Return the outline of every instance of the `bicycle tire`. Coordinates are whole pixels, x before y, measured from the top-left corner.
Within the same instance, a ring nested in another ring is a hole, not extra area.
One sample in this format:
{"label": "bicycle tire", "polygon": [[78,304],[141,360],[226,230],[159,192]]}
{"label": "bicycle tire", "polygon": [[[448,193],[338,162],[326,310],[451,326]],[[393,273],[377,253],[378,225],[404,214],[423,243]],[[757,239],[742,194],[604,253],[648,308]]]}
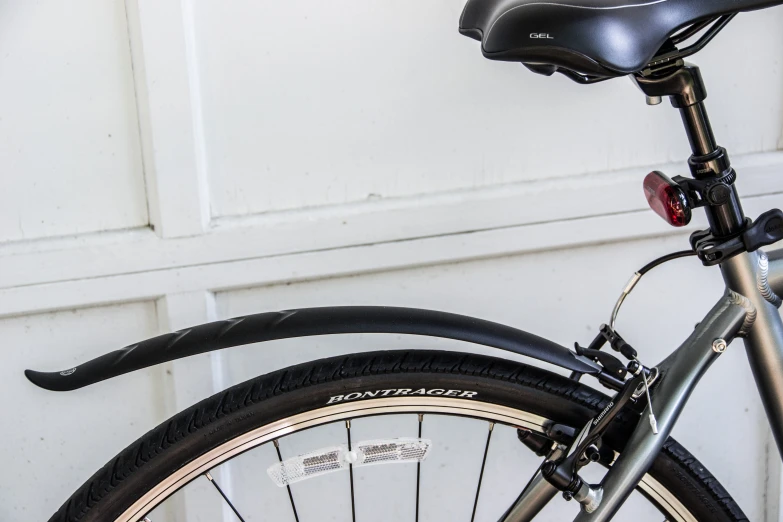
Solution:
{"label": "bicycle tire", "polygon": [[[583,384],[536,367],[508,360],[480,355],[439,351],[411,350],[360,353],[308,362],[252,379],[221,392],[172,417],[134,442],[97,472],[51,517],[50,522],[114,522],[157,487],[193,466],[206,456],[265,426],[300,415],[320,414],[339,406],[349,409],[349,403],[370,409],[391,398],[366,395],[367,390],[407,389],[444,390],[473,390],[477,395],[449,398],[452,403],[461,405],[488,404],[580,427],[609,403],[607,396]],[[743,522],[748,520],[739,507],[711,473],[673,438],[669,438],[648,473],[668,494],[677,499],[693,518],[700,522]],[[622,412],[605,440],[613,450],[621,452],[631,429],[631,414]]]}

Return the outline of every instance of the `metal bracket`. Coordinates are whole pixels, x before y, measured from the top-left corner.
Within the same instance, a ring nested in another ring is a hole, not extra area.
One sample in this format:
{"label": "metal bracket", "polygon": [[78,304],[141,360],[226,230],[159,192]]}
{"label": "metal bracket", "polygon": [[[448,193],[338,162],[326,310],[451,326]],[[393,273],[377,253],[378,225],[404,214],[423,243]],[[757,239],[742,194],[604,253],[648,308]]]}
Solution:
{"label": "metal bracket", "polygon": [[728,238],[716,238],[710,230],[697,231],[691,235],[690,240],[693,249],[705,266],[713,266],[721,263],[743,252],[753,252],[761,248],[775,243],[783,239],[783,210],[773,209],[762,214],[754,221],[747,219],[745,229],[741,234]]}
{"label": "metal bracket", "polygon": [[[654,367],[649,370],[649,374],[647,377],[647,387],[649,390],[657,380],[660,374],[660,373],[657,367]],[[636,400],[646,393],[645,385],[642,381],[637,387],[632,396],[633,399]]]}

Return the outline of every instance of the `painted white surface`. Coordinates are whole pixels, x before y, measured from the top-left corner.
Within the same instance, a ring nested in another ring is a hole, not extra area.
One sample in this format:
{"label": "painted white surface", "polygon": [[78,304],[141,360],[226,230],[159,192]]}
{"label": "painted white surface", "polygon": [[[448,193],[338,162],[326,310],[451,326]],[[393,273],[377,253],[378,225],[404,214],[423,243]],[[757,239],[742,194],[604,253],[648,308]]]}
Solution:
{"label": "painted white surface", "polygon": [[[247,0],[226,4],[211,2],[196,2],[195,13],[213,215],[224,216],[418,194],[610,170],[686,158],[689,153],[677,113],[666,106],[650,109],[640,102],[638,93],[627,79],[578,88],[568,79],[535,76],[520,66],[483,60],[477,42],[461,36],[455,28],[463,3],[459,0],[352,1],[270,3]],[[697,59],[705,69],[713,106],[721,105],[714,117],[717,128],[735,154],[776,149],[781,137],[783,70],[777,57],[767,64],[741,58],[750,48],[756,57],[763,46],[772,50],[783,46],[783,9],[742,16]],[[740,63],[732,82],[720,77],[725,62],[737,58]],[[753,91],[749,104],[723,104],[714,100],[737,100]]]}
{"label": "painted white surface", "polygon": [[146,226],[148,222],[126,18],[123,3],[98,0],[85,0],[77,4],[54,1],[26,2],[3,0],[0,4],[0,201],[0,242]]}
{"label": "painted white surface", "polygon": [[[671,230],[647,210],[639,184],[652,167],[681,175],[687,148],[676,112],[665,105],[650,109],[625,79],[583,88],[561,78],[540,78],[515,65],[482,60],[477,44],[455,32],[461,0],[290,3],[141,0],[72,3],[0,1],[0,334],[5,352],[2,390],[25,423],[13,426],[2,456],[8,467],[0,484],[0,520],[45,520],[96,468],[157,422],[232,383],[297,362],[334,353],[407,346],[467,350],[459,343],[367,335],[287,341],[180,361],[66,395],[37,391],[22,378],[24,368],[59,369],[154,334],[233,315],[320,304],[390,304],[439,308],[509,323],[566,344],[587,340],[606,316],[630,273],[654,256],[686,246],[687,231]],[[783,204],[783,152],[777,152],[783,132],[783,67],[780,62],[783,8],[742,15],[697,58],[710,88],[709,106],[719,140],[731,150],[749,216]],[[753,520],[778,521],[778,451],[770,443],[741,346],[736,345],[710,370],[675,433],[725,484]],[[685,261],[650,276],[629,301],[619,325],[645,356],[655,361],[681,340],[722,291],[717,272]],[[476,436],[443,426],[436,436],[466,460],[427,480],[425,510],[432,520],[460,520],[467,494],[449,497],[469,480]],[[247,509],[276,509],[275,521],[286,516],[262,476],[269,447],[214,473]],[[231,521],[231,515],[204,481],[191,485],[152,518],[154,522]],[[488,483],[496,496],[479,504],[478,519],[494,520],[493,505],[514,494],[514,483],[494,451],[506,447],[510,459],[526,459],[510,433],[499,431],[488,461]],[[313,501],[345,503],[343,483],[324,488],[314,483],[303,488]],[[376,421],[355,427],[370,437],[398,427]],[[321,444],[315,435],[291,439],[290,453]],[[403,519],[411,498],[403,496],[384,516]],[[366,494],[358,506],[366,518],[380,499]],[[694,292],[694,301],[681,310],[676,287]],[[563,521],[562,505],[554,505],[542,519]],[[359,487],[384,479],[368,469]],[[405,467],[391,474],[404,483]],[[647,520],[633,505],[634,520]]]}
{"label": "painted white surface", "polygon": [[30,386],[21,371],[26,368],[48,366],[53,358],[60,359],[66,365],[74,365],[83,360],[101,355],[117,343],[127,344],[141,337],[154,335],[158,329],[154,303],[135,303],[4,319],[0,320],[0,336],[3,348],[2,380],[3,396],[5,401],[3,425],[5,442],[0,449],[0,457],[9,471],[0,477],[0,520],[16,521],[46,520],[78,486],[125,447],[166,418],[160,399],[161,392],[161,368],[144,370],[120,383],[78,391],[72,394],[48,393]]}
{"label": "painted white surface", "polygon": [[151,0],[127,0],[130,41],[135,67],[134,77],[142,143],[151,224],[162,237],[190,236],[203,232],[209,220],[204,155],[205,147],[201,125],[200,88],[194,77],[196,70],[193,35],[190,23],[190,2],[162,2]]}

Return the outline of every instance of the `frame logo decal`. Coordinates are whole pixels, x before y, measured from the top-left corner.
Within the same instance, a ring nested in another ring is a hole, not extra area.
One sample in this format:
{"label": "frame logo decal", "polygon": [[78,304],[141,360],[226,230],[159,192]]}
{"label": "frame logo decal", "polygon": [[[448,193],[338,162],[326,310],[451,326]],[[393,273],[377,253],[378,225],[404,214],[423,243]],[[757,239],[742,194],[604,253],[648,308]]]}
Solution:
{"label": "frame logo decal", "polygon": [[414,395],[441,396],[465,398],[475,398],[479,392],[450,389],[445,389],[435,388],[431,389],[421,388],[415,390],[402,388],[400,389],[389,389],[350,393],[345,395],[338,395],[330,397],[327,404],[331,404],[360,399],[369,398],[393,396],[409,396]]}
{"label": "frame logo decal", "polygon": [[602,412],[598,415],[593,422],[593,426],[595,426],[602,420],[615,404],[613,400],[606,406]]}

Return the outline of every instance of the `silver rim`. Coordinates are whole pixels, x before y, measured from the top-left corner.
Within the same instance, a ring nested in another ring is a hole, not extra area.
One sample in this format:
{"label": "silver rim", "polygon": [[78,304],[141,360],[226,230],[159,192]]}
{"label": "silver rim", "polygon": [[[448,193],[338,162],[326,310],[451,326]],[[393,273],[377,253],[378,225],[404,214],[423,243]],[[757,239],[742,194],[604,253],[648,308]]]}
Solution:
{"label": "silver rim", "polygon": [[[519,410],[485,402],[441,397],[398,397],[333,405],[292,416],[258,428],[229,441],[192,461],[156,486],[138,500],[114,522],[136,522],[179,489],[216,466],[253,448],[301,430],[338,421],[385,414],[422,413],[463,416],[519,427],[541,432],[548,420],[543,417]],[[651,476],[646,475],[638,487],[662,507],[672,522],[698,522],[676,497]]]}

